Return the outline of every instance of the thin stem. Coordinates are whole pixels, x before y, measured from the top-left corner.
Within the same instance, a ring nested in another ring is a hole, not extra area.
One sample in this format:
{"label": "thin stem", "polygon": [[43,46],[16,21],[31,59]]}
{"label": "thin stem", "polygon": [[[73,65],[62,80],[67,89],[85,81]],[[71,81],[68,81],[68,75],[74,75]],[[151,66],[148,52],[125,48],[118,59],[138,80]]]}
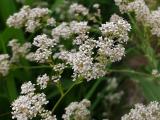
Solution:
{"label": "thin stem", "polygon": [[7,53],[7,50],[4,42],[3,39],[2,35],[0,33],[0,39],[2,47],[4,53]]}
{"label": "thin stem", "polygon": [[101,95],[97,96],[96,100],[95,101],[91,107],[92,112],[93,111],[99,103],[103,98],[103,97],[105,93],[106,89],[104,89],[101,91]]}
{"label": "thin stem", "polygon": [[47,68],[52,68],[49,66],[16,66],[9,68],[12,69],[20,69],[25,68],[30,69],[34,69]]}
{"label": "thin stem", "polygon": [[65,94],[62,96],[61,96],[54,106],[52,110],[53,113],[55,110],[62,100],[64,98]]}
{"label": "thin stem", "polygon": [[17,95],[16,83],[14,78],[13,73],[9,73],[11,74],[8,74],[6,80],[6,84],[8,92],[8,96],[11,103],[15,98],[17,98],[18,93]]}
{"label": "thin stem", "polygon": [[0,117],[2,117],[6,116],[10,114],[10,112],[8,112],[0,114]]}
{"label": "thin stem", "polygon": [[62,85],[60,81],[57,82],[57,87],[60,92],[61,96],[65,95],[64,94]]}
{"label": "thin stem", "polygon": [[93,86],[86,96],[85,98],[88,99],[90,99],[93,94],[95,91],[97,87],[101,82],[103,79],[103,78],[99,79],[98,79]]}
{"label": "thin stem", "polygon": [[62,95],[61,96],[54,106],[52,110],[53,113],[57,107],[66,95],[77,85],[81,83],[82,83],[82,81],[78,81],[73,84],[72,85],[66,92]]}
{"label": "thin stem", "polygon": [[118,69],[120,70],[116,69],[108,69],[109,72],[115,72],[126,73],[130,73],[143,76],[152,77],[154,77],[152,75],[140,72],[132,70],[126,69]]}

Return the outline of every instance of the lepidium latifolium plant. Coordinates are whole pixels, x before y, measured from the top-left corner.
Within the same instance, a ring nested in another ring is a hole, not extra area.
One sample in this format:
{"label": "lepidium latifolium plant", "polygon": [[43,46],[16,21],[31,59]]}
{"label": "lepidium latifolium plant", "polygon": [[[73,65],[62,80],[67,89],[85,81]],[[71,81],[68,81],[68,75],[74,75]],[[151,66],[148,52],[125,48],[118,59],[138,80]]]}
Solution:
{"label": "lepidium latifolium plant", "polygon": [[[26,36],[30,36],[25,43],[19,42],[20,40],[13,38],[8,42],[8,47],[11,51],[7,54],[6,49],[4,54],[0,54],[0,73],[1,77],[5,77],[15,69],[23,69],[36,70],[35,69],[49,68],[45,71],[44,69],[36,78],[36,79],[24,82],[21,86],[21,90],[18,97],[12,101],[11,105],[12,111],[11,110],[12,119],[23,120],[37,119],[48,120],[55,120],[59,119],[70,120],[92,120],[92,114],[90,110],[91,104],[89,99],[92,93],[92,90],[87,96],[81,96],[81,100],[74,100],[66,106],[61,108],[61,115],[56,116],[56,110],[60,105],[64,103],[64,99],[72,90],[77,85],[86,84],[90,84],[91,81],[100,81],[100,79],[105,78],[110,71],[108,71],[115,62],[120,62],[125,55],[125,47],[129,39],[128,33],[131,29],[130,24],[123,18],[116,14],[111,15],[110,19],[104,22],[102,22],[100,4],[95,4],[88,8],[81,4],[66,2],[64,6],[54,11],[41,6],[32,6],[24,5],[20,10],[9,17],[6,22],[8,26],[17,29],[21,29],[25,32]],[[56,94],[60,94],[59,98],[54,99],[54,95],[52,99],[48,100],[48,97],[45,93],[48,87],[53,87],[52,91],[60,91]],[[104,99],[111,102],[114,98],[118,101],[124,92],[118,92],[115,96],[110,94]],[[24,66],[20,63],[22,58],[29,62],[30,66]],[[111,85],[113,88],[108,87],[106,91],[110,91],[118,86]],[[68,87],[64,84],[66,79],[70,81]],[[68,74],[66,78],[66,74]]]}
{"label": "lepidium latifolium plant", "polygon": [[[160,87],[160,66],[159,62],[160,56],[159,52],[160,50],[160,9],[158,4],[160,4],[158,0],[112,0],[114,8],[110,11],[105,5],[110,5],[110,0],[101,0],[95,3],[91,0],[73,2],[73,0],[68,1],[60,0],[54,0],[54,4],[50,5],[51,1],[44,1],[38,0],[34,1],[26,0],[16,0],[15,2],[20,9],[10,15],[5,21],[7,26],[2,35],[0,30],[0,81],[3,85],[0,89],[0,102],[5,100],[10,102],[7,109],[9,113],[1,113],[6,108],[0,105],[0,119],[4,116],[11,115],[8,119],[23,120],[120,120],[160,120],[160,93],[159,95]],[[2,10],[0,7],[0,17]],[[8,32],[11,36],[7,36]],[[131,106],[135,106],[131,110]]]}

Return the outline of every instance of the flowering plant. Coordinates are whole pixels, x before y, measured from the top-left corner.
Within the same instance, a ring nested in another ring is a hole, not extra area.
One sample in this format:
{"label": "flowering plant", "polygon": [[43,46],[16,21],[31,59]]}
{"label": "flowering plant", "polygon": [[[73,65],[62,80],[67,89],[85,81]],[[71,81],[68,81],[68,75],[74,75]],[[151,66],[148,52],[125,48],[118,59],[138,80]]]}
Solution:
{"label": "flowering plant", "polygon": [[[138,93],[142,96],[150,98],[156,102],[152,102],[147,106],[140,104],[135,104],[135,109],[131,109],[130,113],[123,116],[121,112],[119,116],[115,116],[113,106],[120,104],[124,96],[128,96],[124,86],[128,86],[130,83],[125,84],[124,79],[138,79],[142,85],[142,90],[146,84],[154,86],[156,81],[158,83],[159,76],[158,67],[159,64],[157,51],[153,48],[151,38],[157,40],[160,36],[159,30],[160,26],[159,18],[160,16],[160,10],[153,10],[146,4],[144,0],[114,0],[113,5],[119,12],[114,12],[106,18],[104,16],[103,3],[94,3],[90,6],[77,2],[66,1],[62,0],[60,3],[56,0],[52,7],[49,5],[49,1],[43,2],[39,0],[28,3],[27,0],[17,0],[17,4],[22,5],[19,11],[9,15],[6,20],[6,24],[11,31],[19,31],[14,34],[22,37],[11,36],[6,43],[2,40],[0,59],[0,78],[5,79],[11,105],[11,112],[12,119],[23,120],[37,119],[48,120],[55,120],[59,119],[70,120],[112,119],[133,120],[155,120],[159,118],[159,107],[158,99],[151,98],[145,90],[143,94],[137,87],[138,83],[134,82],[132,84],[136,86],[136,98]],[[144,65],[142,69],[140,63],[137,66],[135,57],[137,53],[145,55],[139,57]],[[126,102],[134,104],[131,99]],[[132,62],[128,56],[134,60]],[[102,107],[97,108],[100,104]],[[17,88],[19,92],[17,96]]]}

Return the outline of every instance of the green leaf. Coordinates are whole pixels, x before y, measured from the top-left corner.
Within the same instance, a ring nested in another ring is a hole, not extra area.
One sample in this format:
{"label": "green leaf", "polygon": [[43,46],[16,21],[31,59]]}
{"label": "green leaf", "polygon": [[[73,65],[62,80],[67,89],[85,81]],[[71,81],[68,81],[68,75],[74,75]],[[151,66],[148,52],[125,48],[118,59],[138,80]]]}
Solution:
{"label": "green leaf", "polygon": [[11,120],[10,106],[10,104],[8,100],[9,99],[2,97],[4,98],[0,98],[0,120]]}
{"label": "green leaf", "polygon": [[146,77],[144,73],[144,75],[142,74],[135,74],[135,75],[131,73],[128,72],[127,76],[130,76],[131,79],[137,81],[137,82],[140,86],[145,98],[149,101],[155,101],[155,100],[159,101],[160,99],[160,92],[159,94],[160,89],[160,85],[157,80],[156,82],[153,77],[146,74],[147,75]]}
{"label": "green leaf", "polygon": [[7,28],[1,33],[0,34],[0,44],[1,42],[0,46],[0,50],[2,50],[5,54],[7,51],[7,47],[8,41],[10,41],[12,39],[18,39],[19,42],[23,42],[24,40],[24,36],[22,30],[18,29],[11,28]]}
{"label": "green leaf", "polygon": [[54,4],[51,6],[51,10],[54,10],[64,3],[64,0],[55,0]]}
{"label": "green leaf", "polygon": [[3,39],[2,35],[0,33],[0,51],[3,51],[3,53],[7,53],[7,50],[5,45],[5,41]]}
{"label": "green leaf", "polygon": [[4,25],[6,20],[9,16],[9,15],[13,14],[16,10],[16,6],[15,5],[14,0],[0,0],[0,14]]}
{"label": "green leaf", "polygon": [[36,0],[25,0],[25,5],[30,5],[31,6],[34,2]]}
{"label": "green leaf", "polygon": [[106,80],[104,78],[100,78],[99,80],[98,78],[92,87],[86,95],[85,97],[86,99],[90,99],[94,94],[94,93],[99,85],[103,80]]}
{"label": "green leaf", "polygon": [[145,97],[146,97],[148,101],[156,101],[154,100],[159,101],[160,99],[160,91],[159,93],[160,89],[160,84],[155,83],[152,79],[152,81],[145,80],[141,80],[140,82],[140,86],[141,86]]}
{"label": "green leaf", "polygon": [[11,102],[17,97],[17,93],[16,84],[13,76],[11,72],[7,77],[6,82],[7,89],[8,91],[9,101]]}
{"label": "green leaf", "polygon": [[22,41],[20,42],[24,41],[24,36],[22,30],[18,29],[10,28],[6,28],[2,34],[3,39],[6,41],[7,41],[14,38],[19,39],[19,41]]}

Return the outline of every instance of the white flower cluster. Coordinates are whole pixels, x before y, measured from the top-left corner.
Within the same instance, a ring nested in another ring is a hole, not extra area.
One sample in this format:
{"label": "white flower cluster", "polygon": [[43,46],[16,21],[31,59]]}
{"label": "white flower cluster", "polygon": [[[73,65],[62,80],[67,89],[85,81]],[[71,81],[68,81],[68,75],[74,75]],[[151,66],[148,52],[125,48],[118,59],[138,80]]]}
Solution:
{"label": "white flower cluster", "polygon": [[0,54],[0,73],[2,76],[6,76],[8,73],[10,66],[9,55],[7,54]]}
{"label": "white flower cluster", "polygon": [[138,21],[142,21],[142,22],[147,20],[150,13],[150,11],[147,5],[146,5],[144,0],[136,0],[128,4],[128,10],[130,11],[134,11],[136,15],[136,17]]}
{"label": "white flower cluster", "polygon": [[44,75],[38,77],[37,80],[37,85],[39,85],[41,89],[45,89],[46,88],[49,81],[49,76],[46,75],[48,74],[44,74]]}
{"label": "white flower cluster", "polygon": [[72,35],[70,34],[81,34],[85,33],[89,30],[89,26],[88,26],[86,21],[76,22],[78,21],[72,21],[72,22],[68,24],[65,22],[63,22],[58,26],[52,30],[52,37],[58,40],[59,38],[60,40],[60,37],[64,38],[68,38]]}
{"label": "white flower cluster", "polygon": [[50,12],[48,9],[49,8],[37,8],[39,7],[31,9],[29,6],[24,6],[18,13],[14,13],[13,15],[8,18],[7,23],[9,27],[13,27],[18,28],[25,27],[27,32],[34,32],[36,28],[40,27],[43,22],[41,21],[43,21],[47,22],[47,18],[46,21],[44,18],[48,16]]}
{"label": "white flower cluster", "polygon": [[72,80],[75,80],[80,77],[84,77],[88,81],[92,79],[95,79],[105,75],[106,72],[104,70],[104,66],[102,66],[98,63],[93,63],[93,58],[89,55],[84,54],[81,50],[80,52],[73,53],[69,53],[65,52],[61,53],[60,57],[59,58],[66,60],[68,64],[69,64],[73,66],[72,69],[74,70],[73,77],[74,79]]}
{"label": "white flower cluster", "polygon": [[131,28],[130,24],[117,15],[113,14],[110,20],[110,22],[106,22],[106,24],[102,24],[102,27],[101,25],[100,29],[102,33],[103,37],[99,37],[99,41],[97,41],[97,46],[99,49],[99,54],[105,55],[107,57],[111,59],[108,59],[112,62],[118,61],[122,59],[122,55],[123,57],[125,54],[125,47],[124,49],[123,44],[127,42],[129,38],[128,36],[128,32],[129,32]]}
{"label": "white flower cluster", "polygon": [[14,40],[9,41],[8,46],[10,46],[12,51],[12,54],[11,59],[8,54],[0,54],[0,73],[2,76],[6,76],[8,73],[10,67],[13,63],[17,63],[20,57],[27,57],[25,56],[29,53],[31,46],[32,45],[28,42],[25,43],[21,45],[20,42],[19,44],[17,39],[12,39]]}
{"label": "white flower cluster", "polygon": [[51,18],[47,19],[47,25],[49,26],[53,26],[57,23],[56,22],[54,18]]}
{"label": "white flower cluster", "polygon": [[61,37],[68,38],[70,36],[71,32],[70,28],[69,27],[66,22],[62,22],[61,24],[52,30],[52,36],[55,38],[59,39]]}
{"label": "white flower cluster", "polygon": [[53,71],[55,72],[54,76],[53,74],[51,78],[53,78],[51,80],[56,83],[60,80],[62,76],[61,75],[63,72],[66,67],[67,69],[67,65],[66,65],[63,63],[60,63],[53,65]]}
{"label": "white flower cluster", "polygon": [[132,2],[127,1],[129,0],[115,0],[116,5],[117,5],[122,13],[130,11],[134,11],[136,15],[136,17],[138,21],[142,21],[147,20],[147,17],[150,13],[150,11],[148,7],[145,3],[144,0],[135,0]]}
{"label": "white flower cluster", "polygon": [[66,110],[65,114],[63,114],[62,118],[65,120],[70,120],[72,119],[77,120],[90,120],[90,116],[91,118],[90,113],[90,112],[88,108],[90,107],[90,101],[86,100],[88,99],[84,99],[80,102],[74,102],[70,103],[70,104],[69,106],[65,108],[65,112]]}
{"label": "white flower cluster", "polygon": [[27,55],[27,59],[31,60],[32,61],[36,61],[40,63],[43,63],[47,61],[51,55],[52,53],[52,48],[56,45],[56,41],[57,40],[48,38],[46,34],[41,34],[43,35],[38,35],[38,36],[34,38],[33,45],[35,45],[37,48],[38,46],[38,48],[35,53],[31,53]]}
{"label": "white flower cluster", "polygon": [[69,12],[71,15],[75,15],[76,16],[80,14],[85,16],[88,15],[89,10],[85,7],[83,5],[76,3],[72,3],[74,4],[70,5]]}
{"label": "white flower cluster", "polygon": [[158,77],[156,78],[160,77],[160,74],[158,70],[157,69],[153,69],[151,74],[155,77]]}
{"label": "white flower cluster", "polygon": [[21,95],[13,102],[11,106],[12,108],[12,116],[13,114],[12,118],[14,119],[16,118],[18,120],[23,120],[21,119],[26,120],[31,119],[37,116],[38,115],[42,117],[42,120],[56,120],[56,116],[52,116],[50,111],[44,109],[44,105],[45,105],[49,102],[46,99],[46,95],[43,93],[35,93],[35,85],[33,84],[29,81],[30,82],[24,83],[21,87]]}
{"label": "white flower cluster", "polygon": [[88,31],[90,27],[86,24],[89,24],[85,21],[78,22],[76,21],[72,21],[70,24],[70,28],[73,33],[76,34],[84,34]]}
{"label": "white flower cluster", "polygon": [[[117,15],[113,15],[110,20],[110,22],[106,22],[106,24],[101,24],[103,25],[99,28],[101,31],[103,36],[99,37],[99,40],[95,40],[89,36],[87,31],[90,27],[85,23],[78,23],[74,21],[72,22],[71,23],[70,27],[73,32],[69,32],[69,34],[74,32],[77,36],[73,40],[73,44],[75,44],[79,46],[78,51],[73,49],[74,50],[68,51],[63,50],[58,54],[58,58],[66,61],[68,63],[67,64],[71,65],[73,70],[74,70],[73,77],[75,81],[78,77],[83,77],[89,81],[89,80],[98,78],[104,76],[106,73],[105,67],[109,62],[113,62],[121,60],[121,59],[125,54],[125,49],[122,45],[127,42],[129,38],[128,36],[128,32],[131,28],[130,24]],[[93,54],[97,54],[93,52],[93,48],[94,49],[96,48],[98,49],[98,57],[93,57]],[[69,29],[68,26],[67,29]],[[67,36],[68,38],[68,33]]]}
{"label": "white flower cluster", "polygon": [[[151,11],[147,5],[146,4],[144,0],[135,0],[132,2],[126,2],[126,0],[115,0],[116,5],[119,6],[120,10],[121,11],[126,12],[126,13],[131,11],[135,12],[137,20],[141,22],[146,26],[146,25],[150,27],[151,29],[152,34],[157,36],[160,37],[160,31],[159,33],[160,29],[160,8],[156,9],[158,10]],[[124,4],[125,2],[125,6]]]}
{"label": "white flower cluster", "polygon": [[122,117],[121,120],[159,120],[160,118],[160,104],[158,102],[154,101],[155,102],[152,102],[148,105],[146,106],[142,104],[136,104],[134,109],[131,109],[130,112]]}
{"label": "white flower cluster", "polygon": [[54,65],[53,68],[54,71],[62,73],[61,72],[67,67],[64,63],[61,63]]}
{"label": "white flower cluster", "polygon": [[21,94],[26,94],[31,92],[31,93],[35,91],[36,89],[35,88],[35,84],[32,84],[30,80],[29,82],[22,84],[21,89]]}
{"label": "white flower cluster", "polygon": [[31,47],[31,43],[27,42],[22,45],[20,43],[19,44],[17,39],[16,39],[12,39],[14,40],[9,41],[8,46],[10,46],[12,50],[12,57],[10,61],[13,63],[16,62],[18,62],[19,58],[22,57],[26,57],[29,52]]}
{"label": "white flower cluster", "polygon": [[119,43],[123,43],[128,41],[129,37],[128,38],[128,33],[131,29],[131,28],[130,24],[121,17],[117,16],[119,15],[113,14],[110,19],[110,22],[106,22],[106,24],[102,24],[102,27],[101,25],[100,29],[103,35],[109,39],[116,39]]}
{"label": "white flower cluster", "polygon": [[80,34],[73,40],[73,44],[78,45],[82,45],[83,44],[85,40],[89,39],[89,36],[85,34]]}
{"label": "white flower cluster", "polygon": [[148,24],[150,25],[152,34],[154,35],[158,35],[156,36],[160,37],[160,6],[157,10],[153,11],[151,11],[151,13],[149,17],[148,18]]}
{"label": "white flower cluster", "polygon": [[47,110],[43,110],[41,114],[42,120],[57,120],[56,115],[52,115],[52,112]]}
{"label": "white flower cluster", "polygon": [[123,13],[127,11],[128,0],[114,0],[116,5],[119,7],[121,13]]}
{"label": "white flower cluster", "polygon": [[[120,61],[125,54],[125,49],[123,44],[127,42],[129,38],[128,33],[131,28],[130,24],[122,18],[114,14],[110,19],[110,21],[103,24],[99,27],[97,27],[98,31],[100,30],[101,34],[98,39],[90,36],[90,29],[92,29],[92,26],[89,26],[87,21],[77,21],[63,22],[59,24],[59,25],[52,29],[52,38],[50,38],[45,34],[39,35],[34,38],[33,45],[39,48],[34,52],[27,54],[26,58],[32,61],[36,61],[40,63],[46,63],[52,61],[54,65],[51,66],[53,67],[60,63],[54,63],[54,60],[59,59],[63,61],[65,65],[71,66],[74,72],[73,75],[73,80],[76,80],[78,78],[83,78],[89,81],[89,80],[96,79],[105,75],[106,71],[105,66],[113,62]],[[38,8],[31,9],[26,6],[26,7],[22,8],[20,12],[15,15],[23,13],[26,9],[30,9],[29,11],[33,11],[26,15],[30,17],[24,16],[30,18],[26,20],[28,21],[32,18],[34,19],[38,17],[39,18],[43,17],[48,14],[47,10]],[[70,6],[70,11],[84,14],[88,9],[81,5],[74,4]],[[66,50],[65,45],[61,42],[62,38],[68,40],[72,39],[72,48]],[[61,73],[58,73],[58,75],[52,77],[54,81],[58,81],[61,77]],[[45,88],[45,82],[43,85],[40,83],[42,88]],[[40,10],[42,12],[36,12]],[[31,13],[35,11],[35,14]],[[64,69],[65,67],[60,66]],[[17,51],[19,50],[14,50]]]}

